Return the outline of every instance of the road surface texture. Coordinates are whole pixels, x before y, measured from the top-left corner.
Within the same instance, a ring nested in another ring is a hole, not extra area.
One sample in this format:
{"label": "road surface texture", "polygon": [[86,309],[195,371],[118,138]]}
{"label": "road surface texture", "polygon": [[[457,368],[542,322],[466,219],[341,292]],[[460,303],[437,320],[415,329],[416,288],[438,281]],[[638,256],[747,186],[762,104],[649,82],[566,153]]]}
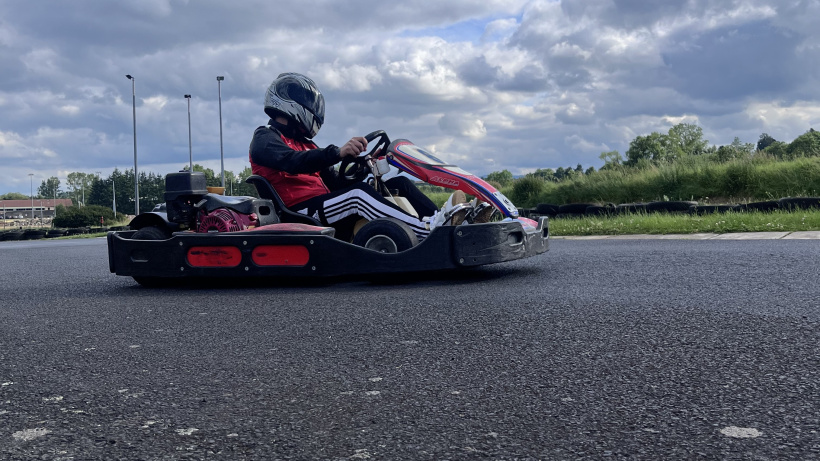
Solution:
{"label": "road surface texture", "polygon": [[423,460],[478,459],[799,460],[820,459],[820,364],[818,357],[820,306],[820,246],[813,240],[555,240],[546,256],[466,272],[376,283],[354,279],[296,284],[292,281],[243,284],[228,283],[151,290],[109,273],[104,239],[0,243],[0,460],[168,459],[419,459]]}

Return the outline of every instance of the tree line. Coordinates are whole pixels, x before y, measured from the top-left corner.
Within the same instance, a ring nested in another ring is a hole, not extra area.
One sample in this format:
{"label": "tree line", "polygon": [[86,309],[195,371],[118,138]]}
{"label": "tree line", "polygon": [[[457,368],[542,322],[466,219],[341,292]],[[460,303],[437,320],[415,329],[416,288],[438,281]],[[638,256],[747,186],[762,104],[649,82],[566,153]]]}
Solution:
{"label": "tree line", "polygon": [[[97,173],[73,172],[68,174],[64,185],[56,176],[42,181],[36,192],[35,198],[48,199],[71,199],[75,208],[95,205],[113,209],[115,205],[118,213],[130,214],[134,212],[134,194],[135,190],[133,169],[123,170],[115,169],[109,176],[104,177]],[[165,176],[150,172],[140,172],[139,177],[140,212],[151,211],[155,205],[164,202],[165,184]],[[249,166],[237,175],[230,171],[225,171],[225,195],[255,195],[255,188],[243,181],[253,173]],[[193,164],[193,170],[205,173],[207,186],[221,186],[221,175],[209,168],[205,168],[198,164]],[[1,200],[16,200],[29,199],[29,196],[18,193],[8,193],[0,196]],[[186,171],[190,168],[186,164],[182,170]]]}
{"label": "tree line", "polygon": [[[672,127],[665,133],[655,132],[637,137],[631,141],[624,155],[616,150],[601,153],[599,157],[604,163],[599,170],[639,169],[673,163],[688,157],[699,156],[707,160],[721,163],[764,155],[781,160],[793,160],[799,158],[820,156],[820,132],[812,128],[789,143],[777,140],[766,133],[762,133],[756,143],[744,143],[736,136],[731,144],[718,146],[709,144],[708,140],[704,139],[702,128],[694,124],[681,123]],[[595,173],[595,167],[584,168],[579,164],[575,167],[538,169],[524,176],[528,178],[539,179],[550,182],[559,182],[581,176]],[[493,182],[502,187],[506,187],[512,184],[515,178],[509,170],[489,173],[484,179]]]}

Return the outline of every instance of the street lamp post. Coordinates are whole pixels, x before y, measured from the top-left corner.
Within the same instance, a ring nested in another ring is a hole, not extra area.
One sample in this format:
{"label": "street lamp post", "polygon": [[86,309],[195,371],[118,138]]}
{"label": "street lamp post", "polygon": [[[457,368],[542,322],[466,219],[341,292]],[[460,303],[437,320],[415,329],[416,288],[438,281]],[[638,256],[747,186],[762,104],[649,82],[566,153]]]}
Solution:
{"label": "street lamp post", "polygon": [[137,158],[137,147],[136,126],[135,103],[135,78],[129,74],[125,76],[132,82],[132,103],[133,125],[134,164],[135,202],[135,216],[139,214],[139,190],[138,181]]}
{"label": "street lamp post", "polygon": [[191,123],[190,104],[191,94],[185,94],[184,97],[186,98],[188,107],[188,120],[189,142],[189,170],[191,173],[193,172],[192,155],[191,127]]}
{"label": "street lamp post", "polygon": [[219,112],[219,121],[220,143],[221,174],[221,187],[225,188],[225,175],[224,162],[223,141],[222,118],[221,91],[221,82],[224,81],[224,76],[217,76],[216,79],[218,83],[218,90]]}
{"label": "street lamp post", "polygon": [[115,181],[112,174],[112,199],[113,211],[115,219],[116,219],[116,196],[115,185]]}
{"label": "street lamp post", "polygon": [[31,208],[31,217],[33,223],[34,217],[34,209],[33,188],[33,173],[29,173],[30,181],[30,188]]}

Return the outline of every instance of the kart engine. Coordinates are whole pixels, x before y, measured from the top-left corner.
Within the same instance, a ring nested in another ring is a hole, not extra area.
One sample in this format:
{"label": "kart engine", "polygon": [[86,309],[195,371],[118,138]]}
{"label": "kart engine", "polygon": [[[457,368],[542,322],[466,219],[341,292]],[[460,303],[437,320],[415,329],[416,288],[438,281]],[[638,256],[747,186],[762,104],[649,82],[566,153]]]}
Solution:
{"label": "kart engine", "polygon": [[195,204],[199,202],[208,192],[206,186],[206,180],[203,172],[195,172],[182,171],[166,175],[166,190],[164,195],[168,220],[188,228],[192,228],[196,225],[198,216]]}
{"label": "kart engine", "polygon": [[224,208],[220,208],[208,213],[201,209],[197,220],[198,222],[197,233],[220,232],[235,232],[259,226],[259,221],[255,213],[248,215],[241,214],[229,209]]}

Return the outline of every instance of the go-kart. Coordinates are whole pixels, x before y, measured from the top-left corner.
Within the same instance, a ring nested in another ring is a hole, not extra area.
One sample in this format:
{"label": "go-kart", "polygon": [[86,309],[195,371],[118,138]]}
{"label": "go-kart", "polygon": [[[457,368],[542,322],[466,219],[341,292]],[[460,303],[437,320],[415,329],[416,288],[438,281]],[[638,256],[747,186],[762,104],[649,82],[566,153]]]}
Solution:
{"label": "go-kart", "polygon": [[112,231],[107,234],[110,272],[130,276],[143,286],[165,285],[171,280],[182,277],[326,277],[354,274],[367,275],[456,269],[521,259],[546,252],[549,246],[548,218],[543,217],[536,221],[519,217],[517,208],[499,191],[483,180],[453,165],[448,165],[423,149],[404,139],[391,141],[382,130],[365,136],[373,149],[357,158],[345,157],[339,171],[349,182],[366,180],[388,199],[409,213],[415,213],[407,202],[385,186],[382,178],[392,167],[430,184],[463,191],[493,209],[491,222],[437,226],[420,242],[407,225],[396,219],[380,218],[361,224],[351,242],[338,239],[334,228],[322,225],[316,218],[291,211],[264,177],[252,175],[245,181],[255,186],[259,197],[231,197],[208,192],[204,173],[183,171],[166,175],[165,205],[151,212],[139,214],[130,222],[128,231]]}

